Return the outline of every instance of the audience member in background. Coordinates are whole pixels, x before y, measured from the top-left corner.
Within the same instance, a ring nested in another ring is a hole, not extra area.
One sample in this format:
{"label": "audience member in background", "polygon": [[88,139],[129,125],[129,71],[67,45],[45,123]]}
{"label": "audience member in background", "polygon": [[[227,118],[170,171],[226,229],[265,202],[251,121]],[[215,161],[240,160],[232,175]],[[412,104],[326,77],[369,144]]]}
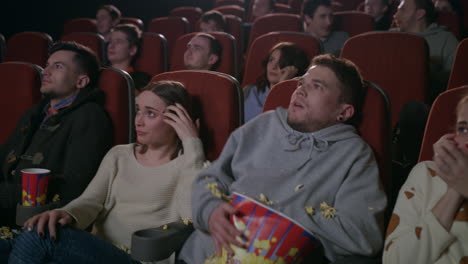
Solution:
{"label": "audience member in background", "polygon": [[[363,84],[359,73],[354,65],[349,61],[328,54],[315,57],[306,73],[300,78],[297,88],[291,97],[288,109],[280,108],[264,113],[234,131],[229,138],[220,156],[210,167],[198,174],[194,182],[192,200],[194,225],[196,230],[185,243],[178,257],[187,263],[199,264],[224,249],[233,254],[230,244],[245,247],[238,237],[245,233],[235,227],[228,219],[237,212],[233,206],[215,194],[221,193],[227,195],[237,192],[256,199],[272,201],[268,206],[293,219],[314,233],[323,246],[317,253],[323,252],[329,261],[304,262],[318,264],[327,263],[344,258],[341,264],[367,263],[360,259],[354,262],[347,259],[352,256],[364,258],[377,255],[383,247],[383,214],[386,204],[386,197],[380,185],[378,167],[371,149],[360,137],[352,125],[359,117],[363,99]],[[336,211],[327,217],[319,212],[322,203]],[[253,248],[262,247],[255,241],[249,240],[248,244]],[[210,186],[217,186],[217,190],[211,193]],[[247,240],[255,235],[247,235]]]}
{"label": "audience member in background", "polygon": [[98,33],[101,34],[104,38],[107,43],[109,40],[109,35],[112,27],[113,27],[120,23],[121,13],[119,9],[113,5],[103,5],[99,7],[99,8],[96,15],[96,18]]}
{"label": "audience member in background", "polygon": [[[22,234],[14,240],[0,241],[1,255],[9,255],[9,263],[137,263],[122,249],[130,249],[132,233],[139,230],[158,227],[166,224],[191,218],[191,188],[193,180],[202,167],[205,160],[201,141],[198,137],[198,121],[194,122],[189,106],[189,96],[181,83],[168,81],[150,83],[136,99],[137,113],[135,119],[135,127],[139,144],[120,145],[111,149],[104,158],[95,177],[83,194],[64,207],[57,210],[49,211],[33,217],[26,222]],[[82,230],[93,224],[93,234]]]}
{"label": "audience member in background", "polygon": [[222,47],[220,43],[216,38],[211,35],[207,33],[198,33],[191,39],[187,45],[187,48],[184,54],[184,64],[187,70],[210,70],[214,71],[219,65],[221,58],[222,51]]}
{"label": "audience member in background", "polygon": [[137,26],[130,24],[121,24],[112,28],[107,47],[107,57],[109,62],[109,66],[126,71],[130,74],[135,83],[135,87],[139,92],[150,81],[151,77],[146,73],[135,70],[134,65],[136,59],[138,55],[141,44],[141,31]]}
{"label": "audience member in background", "polygon": [[415,33],[424,37],[429,47],[430,65],[429,100],[432,102],[438,94],[446,89],[448,78],[450,74],[458,42],[456,37],[444,27],[438,25],[435,21],[435,9],[432,0],[403,0],[400,4],[397,12],[394,16],[399,30],[401,32]]}
{"label": "audience member in background", "polygon": [[52,45],[46,66],[43,70],[42,84],[40,90],[44,97],[38,104],[26,112],[20,119],[14,132],[0,147],[0,208],[1,214],[0,225],[14,225],[16,212],[16,205],[21,202],[21,170],[27,168],[45,168],[51,171],[47,194],[46,203],[51,202],[56,193],[60,198],[63,205],[76,198],[81,194],[93,177],[104,155],[112,145],[113,134],[111,121],[103,108],[104,100],[104,93],[95,87],[99,71],[97,56],[88,48],[72,42],[60,42]]}
{"label": "audience member in background", "polygon": [[253,22],[256,18],[269,14],[274,13],[275,9],[275,0],[253,0],[252,8],[251,17],[250,21]]}
{"label": "audience member in background", "polygon": [[397,203],[388,227],[383,258],[383,264],[404,263],[422,263],[426,264],[445,263],[451,263],[455,264],[468,262],[468,140],[468,96],[464,96],[457,105],[457,119],[454,133],[444,135],[433,146],[434,154],[433,161],[425,161],[418,164],[411,172],[406,182],[400,190]]}
{"label": "audience member in background", "polygon": [[333,31],[333,12],[332,5],[330,0],[306,0],[303,5],[303,23],[305,32],[308,33],[317,38],[323,43],[324,53],[328,53],[339,56],[344,43],[349,37],[348,33],[340,31]]}
{"label": "audience member in background", "polygon": [[267,96],[272,86],[282,81],[290,79],[297,76],[302,76],[305,72],[309,63],[307,56],[304,51],[299,48],[292,43],[286,42],[281,42],[274,46],[270,51],[268,56],[263,62],[264,71],[257,81],[256,85],[247,85],[244,89],[244,118],[245,122],[250,120],[262,112],[263,106]]}
{"label": "audience member in background", "polygon": [[214,10],[213,10],[205,12],[202,16],[201,15],[199,26],[200,24],[200,31],[203,32],[209,33],[210,32],[225,32],[226,30],[226,21],[223,15],[223,14],[218,11]]}
{"label": "audience member in background", "polygon": [[379,30],[384,31],[389,29],[391,25],[392,21],[392,18],[388,15],[389,9],[389,4],[388,0],[365,0],[365,13],[366,13],[372,16],[374,20],[375,30]]}

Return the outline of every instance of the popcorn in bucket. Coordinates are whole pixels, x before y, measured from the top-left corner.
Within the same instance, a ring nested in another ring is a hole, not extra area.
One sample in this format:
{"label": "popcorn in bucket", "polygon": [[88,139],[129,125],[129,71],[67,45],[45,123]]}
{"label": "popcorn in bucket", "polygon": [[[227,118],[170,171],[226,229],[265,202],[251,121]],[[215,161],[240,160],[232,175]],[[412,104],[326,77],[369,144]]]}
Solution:
{"label": "popcorn in bucket", "polygon": [[278,264],[286,264],[299,263],[315,249],[321,246],[320,241],[298,223],[286,216],[269,208],[263,204],[241,194],[234,192],[231,203],[240,213],[232,216],[231,221],[238,230],[242,231],[244,236],[248,239],[249,243],[246,249],[231,245],[234,252],[234,256],[229,256],[226,250],[224,249],[221,257],[215,256],[207,260],[205,264],[235,264],[239,263]]}

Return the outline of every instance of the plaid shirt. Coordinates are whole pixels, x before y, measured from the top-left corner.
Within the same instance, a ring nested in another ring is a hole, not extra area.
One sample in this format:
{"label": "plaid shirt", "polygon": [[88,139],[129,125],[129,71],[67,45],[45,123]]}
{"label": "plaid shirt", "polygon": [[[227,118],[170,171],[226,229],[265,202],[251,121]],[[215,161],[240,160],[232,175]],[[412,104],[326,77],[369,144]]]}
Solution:
{"label": "plaid shirt", "polygon": [[71,105],[76,98],[77,97],[77,93],[73,95],[68,97],[55,104],[53,107],[50,103],[50,102],[44,107],[43,112],[45,113],[45,117],[43,121],[44,122],[49,118],[54,115],[58,113],[60,109],[63,109]]}

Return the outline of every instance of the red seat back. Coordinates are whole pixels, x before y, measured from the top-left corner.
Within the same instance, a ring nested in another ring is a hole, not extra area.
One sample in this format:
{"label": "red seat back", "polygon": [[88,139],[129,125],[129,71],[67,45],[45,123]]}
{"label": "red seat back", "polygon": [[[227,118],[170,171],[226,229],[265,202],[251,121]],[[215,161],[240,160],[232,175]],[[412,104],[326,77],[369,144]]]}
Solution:
{"label": "red seat back", "polygon": [[225,143],[232,131],[241,125],[243,117],[242,112],[243,108],[241,91],[236,80],[229,76],[219,73],[207,71],[178,71],[163,73],[153,77],[152,81],[169,80],[178,81],[184,84],[189,94],[191,95],[194,108],[199,110],[201,127],[200,136],[204,144],[205,153],[208,160],[215,160],[221,152]]}
{"label": "red seat back", "polygon": [[461,35],[461,21],[459,17],[455,14],[450,12],[439,12],[437,15],[437,23],[440,25],[447,27],[447,30],[451,32],[455,35],[455,37],[459,39]]}
{"label": "red seat back", "polygon": [[468,94],[468,85],[463,87],[453,88],[442,93],[437,97],[432,106],[428,117],[420,151],[419,161],[432,160],[433,156],[433,144],[435,143],[445,134],[454,132],[454,126],[456,123],[456,107],[458,102],[463,96]]}
{"label": "red seat back", "polygon": [[0,130],[0,144],[3,144],[8,137],[12,134],[20,118],[26,110],[30,109],[35,104],[39,102],[41,97],[40,91],[41,81],[41,77],[40,68],[33,64],[18,62],[5,62],[0,64],[0,79],[2,82],[2,96],[0,96],[0,117],[2,121],[2,127]]}
{"label": "red seat back", "polygon": [[275,13],[289,13],[300,14],[298,13],[293,12],[293,10],[288,4],[276,3],[275,6]]}
{"label": "red seat back", "polygon": [[336,12],[334,18],[334,29],[337,30],[347,32],[351,36],[357,35],[362,33],[369,32],[374,30],[374,21],[372,16],[363,12],[355,11],[343,11],[341,12]]}
{"label": "red seat back", "polygon": [[202,13],[203,13],[201,9],[197,7],[193,7],[183,6],[182,7],[178,7],[171,10],[170,12],[170,16],[180,17],[184,17],[188,20],[190,24],[190,28],[195,28],[196,24],[199,20],[201,17]]}
{"label": "red seat back", "polygon": [[66,35],[62,36],[61,40],[64,41],[73,41],[86,46],[90,48],[98,57],[99,60],[102,64],[104,56],[105,52],[105,44],[104,39],[100,34],[88,32],[73,32]]}
{"label": "red seat back", "polygon": [[420,101],[424,102],[426,97],[427,70],[428,60],[428,49],[424,38],[413,34],[400,33],[394,32],[372,32],[354,36],[346,41],[342,50],[341,56],[350,60],[357,65],[364,79],[374,82],[381,86],[389,96],[391,104],[392,127],[398,122],[399,113],[405,103],[412,101]]}
{"label": "red seat back", "polygon": [[249,84],[254,84],[263,71],[262,61],[267,57],[270,50],[273,46],[280,42],[292,42],[300,48],[305,51],[309,58],[310,59],[320,54],[322,49],[320,41],[308,34],[300,32],[272,32],[257,38],[248,51],[243,78],[242,87]]}
{"label": "red seat back", "polygon": [[163,35],[159,34],[145,32],[142,36],[141,44],[139,54],[135,64],[137,70],[144,72],[151,76],[167,71],[168,67],[167,50],[167,42]]}
{"label": "red seat back", "polygon": [[455,57],[452,69],[449,80],[447,89],[458,87],[465,85],[468,85],[468,39],[465,39],[459,43],[457,48]]}
{"label": "red seat back", "polygon": [[148,32],[154,33],[161,34],[165,37],[167,41],[168,54],[169,58],[172,53],[173,48],[172,48],[175,44],[177,39],[181,36],[190,32],[190,25],[187,19],[183,17],[160,17],[162,18],[157,18],[150,21],[148,25]]}
{"label": "red seat back", "polygon": [[127,144],[133,142],[135,138],[134,131],[134,105],[135,101],[134,92],[134,85],[130,76],[126,73],[120,70],[113,68],[103,68],[101,71],[98,82],[98,86],[106,95],[105,109],[109,114],[113,123],[114,139],[114,145],[121,144]]}
{"label": "red seat back", "polygon": [[47,61],[48,57],[48,51],[52,44],[52,38],[48,34],[40,32],[22,32],[14,35],[9,38],[7,44],[7,50],[5,58],[5,61],[22,61],[38,65],[44,67]]}
{"label": "red seat back", "polygon": [[[373,150],[379,167],[380,176],[387,193],[389,193],[391,181],[390,166],[391,162],[390,147],[390,136],[391,132],[390,115],[390,104],[388,98],[383,90],[375,84],[369,82],[365,82],[365,98],[362,111],[362,121],[357,129],[361,136],[370,146]],[[273,110],[278,107],[288,108],[291,96],[297,87],[298,79],[292,79],[279,83],[271,88],[264,105],[263,111]]]}
{"label": "red seat back", "polygon": [[122,24],[126,23],[128,24],[132,24],[136,26],[141,30],[143,31],[144,29],[144,23],[141,19],[133,17],[121,17],[120,22]]}
{"label": "red seat back", "polygon": [[302,32],[302,22],[299,15],[291,14],[270,14],[258,18],[253,22],[250,34],[248,47],[250,47],[253,42],[260,36],[268,33],[274,31],[285,31]]}
{"label": "red seat back", "polygon": [[359,5],[363,0],[338,0],[334,1],[331,1],[334,3],[335,9],[336,12],[343,11],[349,11],[356,10]]}
{"label": "red seat back", "polygon": [[215,3],[215,7],[217,7],[229,5],[236,5],[242,7],[243,7],[245,3],[244,0],[216,0]]}
{"label": "red seat back", "polygon": [[289,0],[288,3],[288,4],[291,8],[294,14],[300,14],[302,9],[302,7],[304,0]]}
{"label": "red seat back", "polygon": [[97,33],[97,27],[96,20],[91,18],[76,18],[74,19],[68,20],[64,25],[64,30],[62,34],[63,35],[64,35],[75,32],[88,32]]}
{"label": "red seat back", "polygon": [[[212,32],[208,34],[210,34],[216,38],[221,43],[222,47],[222,51],[221,60],[219,65],[215,71],[231,75],[232,76],[237,76],[237,61],[236,42],[233,36],[227,33],[223,32]],[[184,60],[184,54],[188,43],[198,32],[194,32],[182,36],[178,39],[174,47],[174,52],[171,58],[170,69],[172,71],[183,70],[185,69]]]}
{"label": "red seat back", "polygon": [[220,6],[213,9],[218,11],[225,15],[233,15],[238,17],[242,19],[240,20],[245,20],[246,14],[245,9],[242,7],[235,5],[228,5],[224,6]]}

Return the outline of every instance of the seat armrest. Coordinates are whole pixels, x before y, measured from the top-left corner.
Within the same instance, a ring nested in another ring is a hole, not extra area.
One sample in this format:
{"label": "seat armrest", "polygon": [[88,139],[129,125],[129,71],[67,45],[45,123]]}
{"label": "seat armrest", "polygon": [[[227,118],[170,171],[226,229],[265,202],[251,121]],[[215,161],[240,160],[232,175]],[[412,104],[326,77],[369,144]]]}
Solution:
{"label": "seat armrest", "polygon": [[191,224],[188,225],[181,222],[175,222],[168,224],[166,229],[162,226],[157,228],[140,230],[133,233],[131,245],[131,255],[133,259],[140,261],[157,261],[167,259],[175,252],[179,251],[194,229]]}

